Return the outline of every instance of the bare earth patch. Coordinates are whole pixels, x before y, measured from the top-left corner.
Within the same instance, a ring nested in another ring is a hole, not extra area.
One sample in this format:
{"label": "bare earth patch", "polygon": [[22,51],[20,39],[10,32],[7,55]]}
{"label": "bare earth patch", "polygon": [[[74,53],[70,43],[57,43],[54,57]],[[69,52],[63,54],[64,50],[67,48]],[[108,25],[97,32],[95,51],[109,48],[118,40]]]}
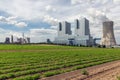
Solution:
{"label": "bare earth patch", "polygon": [[62,74],[46,78],[40,79],[43,80],[117,80],[117,76],[120,76],[120,59],[119,61],[115,61],[99,65],[87,68],[86,69],[89,74],[88,76],[84,75],[81,74],[81,71],[83,70],[78,70]]}

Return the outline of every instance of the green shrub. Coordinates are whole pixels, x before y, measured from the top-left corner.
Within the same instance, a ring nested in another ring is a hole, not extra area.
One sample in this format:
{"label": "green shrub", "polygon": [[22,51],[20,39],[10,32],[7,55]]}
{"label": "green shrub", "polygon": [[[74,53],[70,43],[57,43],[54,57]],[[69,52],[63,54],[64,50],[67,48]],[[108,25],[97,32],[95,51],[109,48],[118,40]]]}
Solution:
{"label": "green shrub", "polygon": [[48,72],[44,73],[44,77],[48,77],[59,74],[61,73],[57,71],[52,71],[54,72]]}
{"label": "green shrub", "polygon": [[7,76],[3,75],[4,76],[0,76],[0,80],[6,80],[7,78]]}
{"label": "green shrub", "polygon": [[87,75],[88,77],[89,73],[87,70],[84,69],[81,71],[82,75]]}
{"label": "green shrub", "polygon": [[10,74],[6,77],[13,78],[15,77],[15,75],[11,73],[12,74]]}

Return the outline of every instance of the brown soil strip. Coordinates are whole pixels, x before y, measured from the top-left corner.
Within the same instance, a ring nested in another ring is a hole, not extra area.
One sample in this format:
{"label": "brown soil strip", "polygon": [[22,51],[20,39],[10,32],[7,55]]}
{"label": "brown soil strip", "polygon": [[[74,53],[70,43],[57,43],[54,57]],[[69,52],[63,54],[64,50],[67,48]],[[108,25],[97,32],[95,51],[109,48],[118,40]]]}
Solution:
{"label": "brown soil strip", "polygon": [[89,75],[87,76],[81,74],[81,70],[78,70],[62,74],[46,78],[40,79],[41,80],[116,80],[118,75],[119,77],[120,75],[120,59],[119,61],[115,61],[99,65],[91,67],[86,68],[86,69],[89,73]]}

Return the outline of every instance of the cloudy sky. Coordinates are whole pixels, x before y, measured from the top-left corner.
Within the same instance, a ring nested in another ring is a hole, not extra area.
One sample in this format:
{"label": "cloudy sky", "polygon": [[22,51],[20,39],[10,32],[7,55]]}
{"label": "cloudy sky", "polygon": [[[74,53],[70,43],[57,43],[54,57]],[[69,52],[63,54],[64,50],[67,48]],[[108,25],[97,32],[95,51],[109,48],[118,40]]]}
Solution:
{"label": "cloudy sky", "polygon": [[[120,4],[120,0],[0,0],[0,42],[1,42],[5,41],[5,37],[10,37],[10,35],[14,35],[16,37],[21,37],[24,32],[26,37],[31,37],[31,41],[34,42],[44,42],[47,38],[51,38],[49,39],[54,40],[55,36],[57,36],[56,26],[57,22],[65,20],[70,22],[73,23],[74,23],[74,19],[85,17],[90,20],[90,27],[91,35],[94,37],[101,37],[102,35],[102,22],[106,20],[113,20],[115,24],[114,26],[115,32],[115,36],[118,44],[119,42],[120,44]],[[74,34],[74,29],[73,32]]]}

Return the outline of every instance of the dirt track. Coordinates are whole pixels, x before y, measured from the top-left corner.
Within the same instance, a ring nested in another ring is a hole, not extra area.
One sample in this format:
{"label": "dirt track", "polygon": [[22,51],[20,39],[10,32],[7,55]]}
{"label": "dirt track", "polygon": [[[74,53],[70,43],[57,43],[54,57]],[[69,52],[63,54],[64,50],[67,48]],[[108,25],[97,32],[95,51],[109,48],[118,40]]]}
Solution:
{"label": "dirt track", "polygon": [[77,70],[75,71],[62,74],[46,78],[40,80],[117,80],[117,76],[120,76],[120,59],[119,61],[115,61],[107,63],[100,65],[95,66],[87,68],[85,69],[89,72],[89,76],[86,76],[81,74],[81,70]]}

